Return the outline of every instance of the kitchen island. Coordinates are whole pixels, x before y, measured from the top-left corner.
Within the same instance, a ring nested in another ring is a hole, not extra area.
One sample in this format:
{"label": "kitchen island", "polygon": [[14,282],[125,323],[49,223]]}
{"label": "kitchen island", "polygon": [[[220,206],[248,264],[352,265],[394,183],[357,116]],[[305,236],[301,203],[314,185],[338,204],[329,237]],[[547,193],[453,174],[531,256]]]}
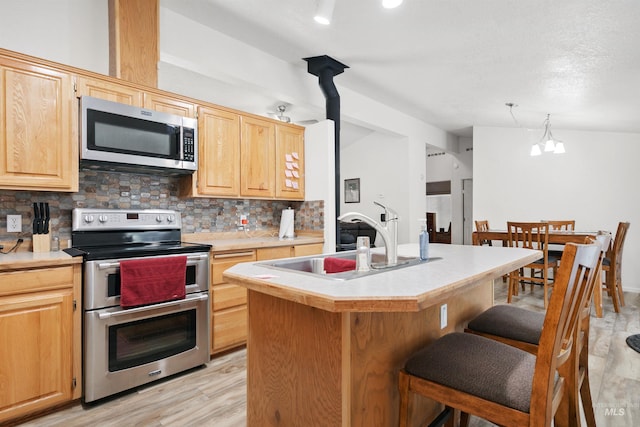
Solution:
{"label": "kitchen island", "polygon": [[[539,258],[540,252],[525,249],[431,244],[429,261],[406,267],[343,281],[333,280],[329,277],[270,267],[260,262],[238,264],[223,273],[227,281],[248,288],[249,332],[247,350],[247,426],[281,425],[287,426],[396,426],[398,418],[397,372],[412,353],[424,345],[449,332],[460,331],[469,320],[493,304],[493,280]],[[435,404],[415,397],[414,413],[429,417],[440,410]],[[417,244],[399,245],[398,256],[417,256]],[[441,328],[441,307],[446,304],[446,326]]]}

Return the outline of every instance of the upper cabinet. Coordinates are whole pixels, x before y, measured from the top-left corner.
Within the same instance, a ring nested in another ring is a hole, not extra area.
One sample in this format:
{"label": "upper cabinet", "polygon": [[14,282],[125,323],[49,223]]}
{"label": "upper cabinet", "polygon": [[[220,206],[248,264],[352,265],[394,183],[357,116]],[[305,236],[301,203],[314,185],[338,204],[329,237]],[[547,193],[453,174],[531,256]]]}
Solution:
{"label": "upper cabinet", "polygon": [[80,76],[77,78],[77,97],[89,96],[106,100],[139,107],[143,107],[143,92],[138,89],[110,82],[110,81]]}
{"label": "upper cabinet", "polygon": [[0,188],[18,190],[63,191],[78,191],[78,166],[77,119],[73,112],[74,100],[71,74],[45,66],[0,55]]}
{"label": "upper cabinet", "polygon": [[299,127],[281,124],[276,124],[276,197],[289,200],[304,200],[304,188],[305,184],[304,173],[304,129]]}
{"label": "upper cabinet", "polygon": [[304,128],[296,125],[281,124],[273,120],[241,114],[232,110],[199,106],[198,111],[199,139],[199,160],[198,171],[192,176],[183,178],[182,194],[195,197],[210,197],[235,198],[244,197],[264,199],[304,200]]}
{"label": "upper cabinet", "polygon": [[241,117],[241,160],[240,164],[241,170],[241,195],[252,197],[271,198],[275,197],[275,125],[272,121],[249,117]]}
{"label": "upper cabinet", "polygon": [[167,95],[148,92],[138,88],[110,81],[111,80],[84,76],[79,76],[77,80],[77,97],[89,96],[129,105],[146,108],[153,110],[188,117],[195,117],[195,104]]}
{"label": "upper cabinet", "polygon": [[196,193],[200,195],[237,197],[240,193],[240,116],[236,113],[205,107],[198,107],[198,116],[199,149],[198,170],[194,177],[198,176]]}
{"label": "upper cabinet", "polygon": [[143,106],[148,109],[186,117],[195,118],[195,104],[185,101],[184,101],[168,96],[145,92],[143,97],[144,101]]}

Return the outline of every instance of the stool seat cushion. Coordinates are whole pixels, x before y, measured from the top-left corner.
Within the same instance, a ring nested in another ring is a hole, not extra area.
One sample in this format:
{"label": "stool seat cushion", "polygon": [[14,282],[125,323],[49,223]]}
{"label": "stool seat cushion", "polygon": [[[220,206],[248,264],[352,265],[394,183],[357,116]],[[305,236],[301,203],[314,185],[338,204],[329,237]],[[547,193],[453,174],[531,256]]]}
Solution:
{"label": "stool seat cushion", "polygon": [[538,345],[540,338],[545,314],[506,304],[502,304],[491,307],[469,322],[467,328],[473,331],[479,332],[502,337],[522,342]]}
{"label": "stool seat cushion", "polygon": [[409,374],[480,397],[529,414],[536,357],[526,352],[488,338],[466,333],[451,333],[442,337],[413,355],[406,363],[405,369]]}

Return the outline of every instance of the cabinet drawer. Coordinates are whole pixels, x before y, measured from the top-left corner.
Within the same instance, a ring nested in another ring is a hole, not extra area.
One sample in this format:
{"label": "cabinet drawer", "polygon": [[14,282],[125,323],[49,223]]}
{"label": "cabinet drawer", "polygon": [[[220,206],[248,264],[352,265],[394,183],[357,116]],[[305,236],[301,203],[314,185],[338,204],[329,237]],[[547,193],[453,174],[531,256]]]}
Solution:
{"label": "cabinet drawer", "polygon": [[283,246],[281,247],[277,247],[265,248],[257,249],[257,261],[285,258],[292,257],[292,246]]}
{"label": "cabinet drawer", "polygon": [[72,287],[74,282],[73,266],[63,266],[61,267],[55,267],[0,273],[0,295],[6,295],[60,288]]}
{"label": "cabinet drawer", "polygon": [[317,244],[313,244],[299,245],[294,246],[294,256],[296,257],[322,254],[323,250],[323,246],[322,242]]}
{"label": "cabinet drawer", "polygon": [[247,331],[247,306],[240,306],[217,312],[213,314],[212,343],[212,350],[217,351],[246,343]]}
{"label": "cabinet drawer", "polygon": [[236,285],[226,284],[221,284],[212,287],[212,307],[213,311],[217,311],[240,305],[246,304],[247,300],[247,289]]}
{"label": "cabinet drawer", "polygon": [[220,284],[225,282],[222,276],[225,270],[239,263],[256,261],[255,253],[252,249],[248,251],[228,253],[215,253],[212,258],[211,278],[211,282],[213,285]]}

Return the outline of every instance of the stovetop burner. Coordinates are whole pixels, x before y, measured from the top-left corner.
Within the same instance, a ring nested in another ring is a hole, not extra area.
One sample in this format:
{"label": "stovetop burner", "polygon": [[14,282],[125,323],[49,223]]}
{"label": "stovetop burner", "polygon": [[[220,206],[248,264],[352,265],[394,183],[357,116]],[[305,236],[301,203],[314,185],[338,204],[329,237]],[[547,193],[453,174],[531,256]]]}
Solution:
{"label": "stovetop burner", "polygon": [[89,209],[78,208],[73,210],[72,224],[72,247],[83,251],[85,260],[140,257],[187,253],[208,252],[212,246],[206,244],[181,242],[181,218],[179,212],[168,210],[135,210]]}

